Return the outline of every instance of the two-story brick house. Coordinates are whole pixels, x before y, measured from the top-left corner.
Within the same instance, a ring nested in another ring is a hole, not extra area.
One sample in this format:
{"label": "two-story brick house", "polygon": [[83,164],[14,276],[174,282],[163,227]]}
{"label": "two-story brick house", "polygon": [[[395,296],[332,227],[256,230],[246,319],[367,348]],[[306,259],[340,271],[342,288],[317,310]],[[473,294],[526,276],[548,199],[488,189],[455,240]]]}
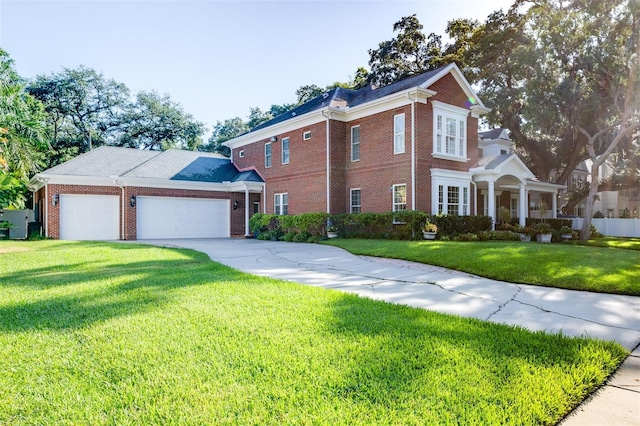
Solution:
{"label": "two-story brick house", "polygon": [[524,224],[525,218],[536,213],[536,200],[552,199],[551,213],[555,216],[557,192],[562,186],[538,181],[517,156],[511,152],[507,135],[501,130],[478,133],[478,118],[488,111],[454,63],[384,87],[353,90],[337,88],[298,107],[226,143],[231,149],[231,159],[212,154],[174,150],[159,152],[110,147],[101,147],[36,175],[31,179],[36,215],[46,236],[65,239],[127,239],[249,236],[249,216],[256,212],[291,214],[310,212],[381,212],[411,210],[459,215],[487,214],[497,219],[500,206],[506,207]]}
{"label": "two-story brick house", "polygon": [[485,213],[495,218],[499,206],[511,207],[511,200],[516,199],[515,211],[523,224],[529,212],[529,192],[555,194],[561,186],[539,182],[514,153],[505,152],[481,158],[478,137],[478,119],[488,111],[454,63],[383,87],[367,87],[357,90],[337,88],[259,126],[244,134],[225,143],[231,150],[231,159],[239,168],[254,167],[267,182],[259,210],[266,213],[293,214],[323,211],[331,213],[413,210],[462,215]]}

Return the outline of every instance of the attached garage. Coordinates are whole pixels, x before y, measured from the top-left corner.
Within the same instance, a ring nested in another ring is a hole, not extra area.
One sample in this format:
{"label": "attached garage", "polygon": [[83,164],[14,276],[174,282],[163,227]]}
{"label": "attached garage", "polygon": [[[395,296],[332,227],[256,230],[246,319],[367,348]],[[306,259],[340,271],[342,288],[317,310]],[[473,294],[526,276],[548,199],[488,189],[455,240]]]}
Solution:
{"label": "attached garage", "polygon": [[136,223],[138,239],[191,238],[221,238],[230,237],[230,200],[220,199],[160,197],[138,196],[136,201],[137,205],[137,218]]}
{"label": "attached garage", "polygon": [[67,240],[119,240],[119,197],[114,195],[59,194],[60,212],[60,239]]}

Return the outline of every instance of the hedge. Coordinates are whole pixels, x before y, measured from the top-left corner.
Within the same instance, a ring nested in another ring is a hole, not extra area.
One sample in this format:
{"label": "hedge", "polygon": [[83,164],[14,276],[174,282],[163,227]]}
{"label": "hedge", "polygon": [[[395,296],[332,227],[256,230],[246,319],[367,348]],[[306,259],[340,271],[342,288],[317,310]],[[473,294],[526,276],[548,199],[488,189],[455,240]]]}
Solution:
{"label": "hedge", "polygon": [[343,238],[410,240],[419,240],[423,239],[422,228],[427,221],[434,223],[438,226],[438,233],[440,237],[454,238],[459,235],[470,234],[478,234],[491,230],[491,218],[486,216],[464,216],[430,215],[420,211],[404,211],[400,212],[343,214],[311,213],[287,216],[268,214],[254,214],[250,220],[250,229],[258,239],[269,239],[274,238],[289,241],[307,241],[325,237],[327,226],[331,225],[336,227],[339,235]]}

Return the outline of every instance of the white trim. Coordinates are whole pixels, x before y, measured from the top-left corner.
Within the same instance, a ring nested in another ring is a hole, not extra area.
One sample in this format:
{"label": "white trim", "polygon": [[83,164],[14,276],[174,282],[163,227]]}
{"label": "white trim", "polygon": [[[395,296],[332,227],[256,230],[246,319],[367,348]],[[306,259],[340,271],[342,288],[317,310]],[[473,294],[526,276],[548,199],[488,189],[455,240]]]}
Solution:
{"label": "white trim", "polygon": [[442,110],[450,113],[462,115],[467,116],[470,114],[470,110],[460,107],[435,100],[432,100],[431,103],[434,109]]}
{"label": "white trim", "polygon": [[[402,183],[400,184],[393,184],[392,187],[392,207],[391,211],[395,213],[397,211],[403,211],[407,210],[407,185],[406,183]],[[396,188],[404,186],[405,190],[405,198],[404,203],[405,209],[403,210],[397,210],[395,209],[396,205],[402,205],[402,203],[397,203],[395,202],[395,198]]]}
{"label": "white trim", "polygon": [[[264,145],[263,151],[264,155],[264,168],[268,168],[272,167],[273,163],[273,152],[272,143],[267,141]],[[267,165],[267,146],[269,146],[269,161],[269,165]]]}
{"label": "white trim", "polygon": [[446,154],[438,153],[432,153],[432,157],[435,158],[453,161],[465,163],[469,162],[471,160],[468,158],[455,156]]}
{"label": "white trim", "polygon": [[360,187],[356,188],[350,188],[349,208],[349,213],[354,213],[353,210],[354,205],[353,204],[353,191],[360,191],[360,204],[357,206],[360,208],[360,212],[362,212],[362,191]]}
{"label": "white trim", "polygon": [[310,130],[308,131],[304,131],[303,134],[303,141],[307,141],[311,139],[311,132]]}
{"label": "white trim", "polygon": [[[281,165],[285,165],[289,164],[290,160],[290,137],[286,137],[281,139]],[[286,150],[287,157],[285,163],[285,140],[287,145]]]}
{"label": "white trim", "polygon": [[[355,162],[360,161],[361,155],[361,133],[360,131],[361,127],[360,125],[350,126],[350,162]],[[356,128],[358,129],[358,156],[355,160],[354,157],[354,149],[353,151],[354,146],[354,142],[353,133]]]}
{"label": "white trim", "polygon": [[[406,117],[404,112],[399,114],[395,114],[393,117],[393,151],[394,155],[400,154],[404,154],[406,150],[405,145],[405,139],[406,133],[405,129],[406,125]],[[397,149],[398,147],[396,143],[396,137],[402,135],[402,149]],[[396,120],[402,116],[402,124],[399,130],[397,125],[398,124]]]}

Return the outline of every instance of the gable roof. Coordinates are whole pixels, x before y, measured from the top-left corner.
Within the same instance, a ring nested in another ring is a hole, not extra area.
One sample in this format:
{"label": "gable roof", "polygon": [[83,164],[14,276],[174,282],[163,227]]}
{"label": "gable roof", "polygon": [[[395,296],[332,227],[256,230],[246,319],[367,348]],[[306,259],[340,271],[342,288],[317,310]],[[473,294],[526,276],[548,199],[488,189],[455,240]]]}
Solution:
{"label": "gable roof", "polygon": [[445,66],[406,78],[400,81],[382,87],[368,86],[355,90],[337,87],[298,106],[272,119],[253,128],[248,132],[243,134],[224,143],[227,147],[237,145],[238,139],[243,139],[270,127],[315,112],[319,112],[329,108],[333,108],[346,112],[354,108],[394,95],[398,95],[405,91],[415,88],[424,90],[451,72],[461,88],[472,102],[471,109],[483,112],[489,111],[477,96],[454,62]]}
{"label": "gable roof", "polygon": [[218,154],[183,150],[149,151],[127,148],[112,147],[102,146],[66,162],[44,171],[33,177],[30,182],[32,186],[38,186],[39,178],[85,178],[94,181],[99,178],[112,183],[115,179],[126,182],[129,178],[139,182],[146,179],[157,181],[161,180],[212,183],[249,182],[265,182],[255,170],[245,170],[241,171],[227,158]]}
{"label": "gable roof", "polygon": [[479,137],[484,140],[493,140],[501,138],[502,137],[504,132],[504,136],[503,139],[510,140],[510,139],[506,133],[506,129],[502,128],[495,128],[497,129],[492,129],[487,131],[483,131],[478,133]]}

